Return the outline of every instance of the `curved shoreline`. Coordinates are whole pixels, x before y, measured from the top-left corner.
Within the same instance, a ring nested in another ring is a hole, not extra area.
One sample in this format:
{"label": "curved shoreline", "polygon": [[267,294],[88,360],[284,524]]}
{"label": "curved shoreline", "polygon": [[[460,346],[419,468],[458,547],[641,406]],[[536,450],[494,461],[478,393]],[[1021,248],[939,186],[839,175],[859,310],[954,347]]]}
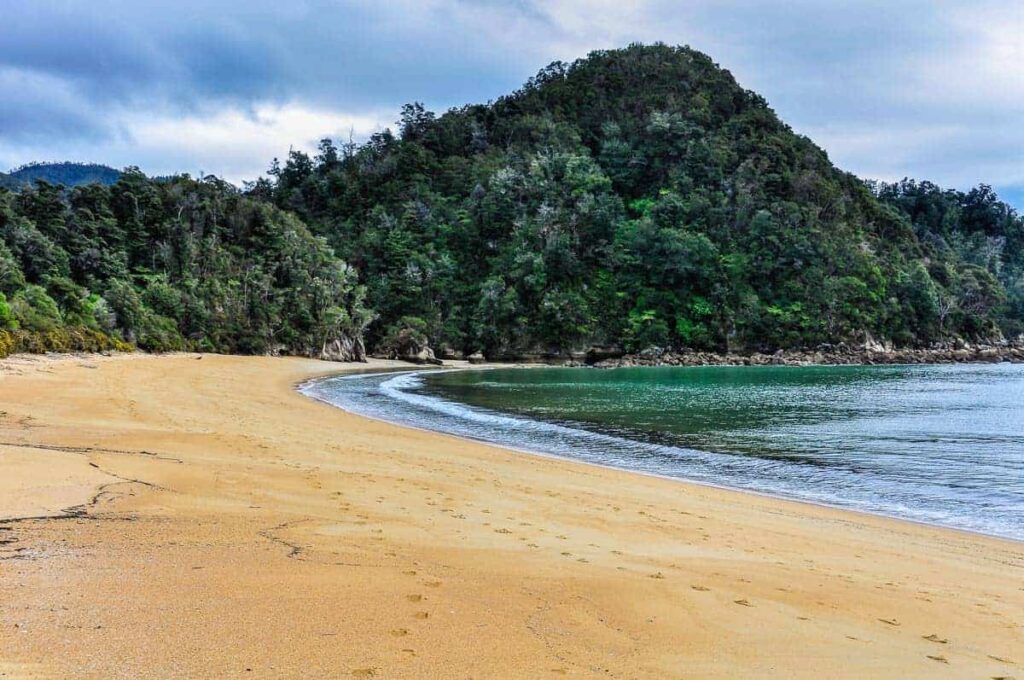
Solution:
{"label": "curved shoreline", "polygon": [[299,359],[173,355],[55,362],[37,371],[0,372],[0,440],[81,450],[25,457],[4,467],[5,480],[26,479],[21,491],[30,497],[40,492],[32,473],[51,485],[78,471],[81,460],[129,481],[106,492],[78,518],[22,520],[0,534],[0,666],[8,675],[170,677],[546,677],[556,672],[581,677],[932,677],[939,671],[982,677],[1015,675],[1024,638],[1024,551],[1018,542],[650,476],[503,448],[376,421],[313,400],[294,389],[305,380],[364,368]]}
{"label": "curved shoreline", "polygon": [[[418,367],[407,370],[396,368],[381,370],[371,370],[320,376],[296,384],[295,389],[304,396],[355,416],[394,426],[421,432],[441,435],[476,444],[481,444],[526,455],[591,466],[601,469],[653,478],[685,485],[693,485],[790,503],[795,503],[842,512],[855,513],[890,521],[904,522],[923,527],[1024,544],[1024,539],[1002,534],[924,520],[876,510],[861,508],[775,492],[726,484],[684,476],[677,476],[589,460],[549,451],[518,446],[481,437],[477,437],[386,418],[380,415],[364,413],[304,390],[319,383],[361,375],[365,377],[390,374],[412,376],[429,373],[520,368],[526,369],[541,367],[536,365],[512,366],[488,364],[433,369]],[[516,416],[525,420],[532,420],[523,416]],[[492,412],[504,416],[500,411]]]}

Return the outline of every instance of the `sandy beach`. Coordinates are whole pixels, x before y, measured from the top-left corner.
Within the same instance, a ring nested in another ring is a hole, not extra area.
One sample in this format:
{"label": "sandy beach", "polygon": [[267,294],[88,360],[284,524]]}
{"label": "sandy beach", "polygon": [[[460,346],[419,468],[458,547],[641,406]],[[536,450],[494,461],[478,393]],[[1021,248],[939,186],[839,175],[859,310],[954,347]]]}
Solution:
{"label": "sandy beach", "polygon": [[16,357],[0,362],[0,677],[329,677],[392,678],[589,677],[1024,678],[1024,543],[650,477],[516,452],[361,418],[299,395],[293,386],[316,375],[388,366],[388,361],[352,366],[305,360],[182,354],[167,356]]}

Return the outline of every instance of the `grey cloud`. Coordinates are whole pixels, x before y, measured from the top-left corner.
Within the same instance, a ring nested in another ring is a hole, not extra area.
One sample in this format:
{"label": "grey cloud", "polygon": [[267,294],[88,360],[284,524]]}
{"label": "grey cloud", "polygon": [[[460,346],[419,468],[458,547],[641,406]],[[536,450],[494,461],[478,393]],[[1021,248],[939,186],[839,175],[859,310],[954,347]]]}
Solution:
{"label": "grey cloud", "polygon": [[[1024,111],[1024,87],[998,87],[970,74],[971,60],[964,61],[956,78],[943,79],[943,60],[975,50],[977,37],[959,26],[953,13],[998,8],[1014,12],[1015,0],[885,1],[644,0],[626,4],[609,0],[289,0],[250,0],[244,3],[210,0],[35,0],[6,6],[0,34],[0,146],[11,150],[20,140],[52,138],[53,158],[71,140],[88,151],[88,140],[124,139],[125,115],[211,116],[227,108],[250,111],[265,103],[296,104],[345,114],[396,109],[403,103],[418,99],[437,109],[491,99],[514,88],[550,60],[581,57],[590,49],[612,47],[636,40],[688,44],[709,53],[746,86],[763,93],[777,111],[799,131],[832,130],[821,142],[834,141],[836,162],[867,175],[890,173],[892,164],[906,165],[907,172],[958,185],[974,175],[1005,187],[1024,186],[1024,176],[1005,169],[1024,155],[1024,135],[1015,123]],[[907,130],[959,128],[942,151],[900,141]],[[895,153],[872,162],[873,146],[852,144],[835,131],[874,129]],[[39,153],[35,141],[24,152]]]}
{"label": "grey cloud", "polygon": [[0,138],[10,142],[30,142],[44,139],[57,140],[66,137],[99,140],[109,137],[111,130],[88,102],[83,101],[60,80],[42,74],[7,68],[0,66]]}

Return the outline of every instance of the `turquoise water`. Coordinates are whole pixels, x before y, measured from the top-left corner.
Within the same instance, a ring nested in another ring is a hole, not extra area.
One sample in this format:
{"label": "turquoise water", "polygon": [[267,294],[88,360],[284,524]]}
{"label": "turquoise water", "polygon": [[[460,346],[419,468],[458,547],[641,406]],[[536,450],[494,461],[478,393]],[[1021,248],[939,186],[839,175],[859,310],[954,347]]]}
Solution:
{"label": "turquoise water", "polygon": [[524,449],[660,475],[722,485],[1024,539],[1024,366],[1002,364],[959,366],[639,368],[607,370],[555,368],[422,372],[337,378],[307,386],[307,393],[357,413]]}

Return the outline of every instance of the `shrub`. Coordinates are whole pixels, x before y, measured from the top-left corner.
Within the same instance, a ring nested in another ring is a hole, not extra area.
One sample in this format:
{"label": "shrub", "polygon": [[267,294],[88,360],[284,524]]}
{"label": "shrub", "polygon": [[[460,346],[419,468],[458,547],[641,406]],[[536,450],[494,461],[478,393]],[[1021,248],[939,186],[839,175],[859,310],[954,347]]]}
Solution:
{"label": "shrub", "polygon": [[63,322],[60,312],[56,303],[41,286],[31,285],[14,295],[11,306],[14,316],[19,323],[20,327],[28,331],[45,332],[51,331],[61,326]]}
{"label": "shrub", "polygon": [[0,358],[16,353],[77,352],[134,351],[133,346],[118,339],[93,329],[79,327],[75,328],[59,328],[44,332],[21,330],[0,331]]}
{"label": "shrub", "polygon": [[18,327],[18,323],[14,316],[10,306],[3,292],[0,290],[0,330],[13,330]]}
{"label": "shrub", "polygon": [[24,276],[15,258],[8,248],[0,241],[0,293],[5,293],[11,296],[17,291],[23,288],[26,284]]}
{"label": "shrub", "polygon": [[138,346],[143,349],[157,352],[176,351],[182,351],[187,348],[185,340],[179,332],[175,321],[166,317],[156,314],[146,310],[143,320],[143,324],[138,337]]}

